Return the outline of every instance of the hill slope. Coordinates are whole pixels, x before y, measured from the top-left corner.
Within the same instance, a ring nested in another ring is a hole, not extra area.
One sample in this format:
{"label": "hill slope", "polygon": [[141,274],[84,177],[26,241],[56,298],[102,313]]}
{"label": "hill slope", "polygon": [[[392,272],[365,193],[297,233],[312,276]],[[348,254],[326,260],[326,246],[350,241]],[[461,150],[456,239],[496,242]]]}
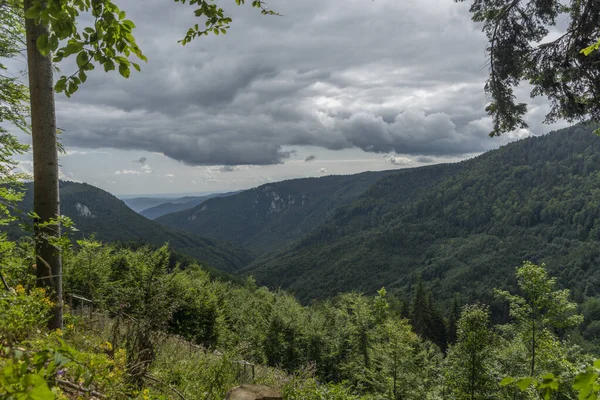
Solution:
{"label": "hill slope", "polygon": [[227,197],[208,200],[190,210],[166,215],[155,220],[167,226],[185,230],[200,235],[229,241],[249,248],[258,253],[269,252],[282,247],[321,224],[336,207],[350,202],[379,179],[397,171],[383,171],[379,172],[369,172],[353,175],[297,179],[268,184]]}
{"label": "hill slope", "polygon": [[[234,245],[224,243],[211,239],[202,238],[190,233],[167,228],[145,218],[129,208],[125,203],[109,193],[86,183],[60,182],[61,196],[61,213],[72,218],[78,231],[76,237],[88,236],[95,232],[97,239],[107,242],[119,241],[125,242],[148,243],[159,247],[168,241],[173,249],[191,256],[209,265],[225,271],[233,271],[247,264],[252,258],[248,252]],[[27,188],[27,193],[21,205],[22,210],[32,210],[32,188],[30,184]],[[19,234],[13,231],[13,236]]]}
{"label": "hill slope", "polygon": [[217,193],[204,196],[190,196],[177,199],[174,201],[166,202],[153,207],[148,208],[141,211],[139,213],[149,219],[156,219],[164,215],[190,209],[198,205],[211,198],[218,197],[223,197],[231,195],[238,192],[231,192],[229,193]]}
{"label": "hill slope", "polygon": [[405,170],[382,179],[349,205],[339,208],[328,221],[286,250],[254,262],[244,273],[254,275],[259,283],[290,289],[305,301],[353,289],[371,292],[383,286],[405,295],[418,274],[432,283],[432,291],[447,301],[457,292],[468,298],[481,298],[493,287],[505,287],[511,284],[514,268],[524,260],[545,262],[562,284],[576,289],[576,295],[600,293],[600,151],[600,138],[590,133],[593,129],[579,125],[540,137],[524,139],[462,163]]}
{"label": "hill slope", "polygon": [[176,199],[164,197],[136,197],[134,198],[126,198],[122,200],[128,207],[135,211],[139,213],[144,210],[150,208],[169,202],[172,202]]}

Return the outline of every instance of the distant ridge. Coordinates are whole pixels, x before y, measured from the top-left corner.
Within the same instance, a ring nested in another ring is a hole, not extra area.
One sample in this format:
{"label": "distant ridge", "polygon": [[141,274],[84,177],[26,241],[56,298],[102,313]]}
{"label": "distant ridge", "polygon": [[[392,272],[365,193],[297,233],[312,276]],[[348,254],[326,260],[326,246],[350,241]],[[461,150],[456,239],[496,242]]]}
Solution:
{"label": "distant ridge", "polygon": [[[249,263],[252,259],[251,254],[238,246],[213,239],[203,238],[193,234],[168,228],[150,220],[138,214],[129,208],[125,203],[106,191],[85,183],[65,182],[60,182],[61,200],[61,213],[72,218],[78,231],[76,237],[86,237],[96,233],[97,239],[106,242],[125,242],[148,243],[158,247],[168,242],[171,248],[193,257],[206,264],[227,272],[234,271]],[[20,206],[25,211],[32,210],[32,187],[28,184],[26,196]],[[10,233],[13,237],[23,235],[20,230],[13,228]]]}
{"label": "distant ridge", "polygon": [[186,210],[194,207],[211,198],[218,197],[224,197],[239,193],[239,191],[234,192],[222,193],[216,193],[205,196],[196,197],[190,196],[179,198],[173,201],[160,204],[156,206],[145,209],[139,212],[142,215],[150,219],[155,219],[167,214]]}
{"label": "distant ridge", "polygon": [[349,203],[379,179],[397,171],[364,172],[360,174],[297,179],[267,184],[229,196],[210,199],[195,207],[185,211],[168,214],[156,219],[159,223],[173,228],[182,229],[203,236],[226,240],[248,248],[257,253],[270,252],[283,247],[321,224],[333,211],[336,207]]}

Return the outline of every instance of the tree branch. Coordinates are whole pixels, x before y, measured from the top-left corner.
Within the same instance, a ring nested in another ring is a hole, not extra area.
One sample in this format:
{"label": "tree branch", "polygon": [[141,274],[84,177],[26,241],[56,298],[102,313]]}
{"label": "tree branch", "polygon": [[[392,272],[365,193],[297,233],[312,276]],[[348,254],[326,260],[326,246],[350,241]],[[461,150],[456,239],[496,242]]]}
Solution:
{"label": "tree branch", "polygon": [[57,382],[59,386],[63,386],[74,390],[90,394],[91,395],[97,397],[101,399],[106,399],[106,396],[94,390],[88,389],[73,383],[65,380],[57,379]]}
{"label": "tree branch", "polygon": [[0,280],[1,280],[3,285],[6,290],[7,291],[12,292],[12,288],[8,285],[2,273],[0,273]]}

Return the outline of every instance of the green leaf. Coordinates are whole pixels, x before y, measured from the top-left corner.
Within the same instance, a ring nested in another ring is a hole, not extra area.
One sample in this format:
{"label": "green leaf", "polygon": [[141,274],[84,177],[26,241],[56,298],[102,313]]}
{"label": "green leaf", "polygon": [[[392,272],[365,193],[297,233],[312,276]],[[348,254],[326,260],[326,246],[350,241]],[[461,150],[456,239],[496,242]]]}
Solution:
{"label": "green leaf", "polygon": [[48,38],[48,42],[50,49],[50,51],[53,51],[57,49],[59,42],[57,36],[54,34],[50,34],[50,35]]}
{"label": "green leaf", "polygon": [[114,62],[110,59],[106,59],[104,63],[104,68],[106,73],[107,72],[113,70],[115,70],[115,66]]}
{"label": "green leaf", "polygon": [[139,65],[140,64],[138,64],[134,62],[131,63],[135,69],[139,72],[141,71],[141,69]]}
{"label": "green leaf", "polygon": [[130,62],[127,58],[120,56],[116,56],[115,59],[119,64],[123,64],[127,66],[131,65],[130,64]]}
{"label": "green leaf", "polygon": [[587,372],[581,373],[576,376],[574,380],[573,387],[574,389],[579,390],[583,390],[587,387],[591,386],[598,378],[598,374],[593,372]]}
{"label": "green leaf", "polygon": [[27,386],[32,387],[27,392],[28,398],[32,400],[50,400],[55,399],[55,396],[49,388],[45,380],[40,375],[34,374],[27,374],[25,379]]}
{"label": "green leaf", "polygon": [[58,94],[59,93],[65,90],[66,86],[66,79],[65,77],[61,77],[57,82],[55,86],[55,90]]}
{"label": "green leaf", "polygon": [[512,377],[505,377],[500,383],[501,386],[506,386],[514,382],[516,380]]}
{"label": "green leaf", "polygon": [[516,381],[516,384],[522,392],[528,389],[533,382],[533,378],[529,377],[525,377],[527,378],[522,378]]}
{"label": "green leaf", "polygon": [[65,56],[70,56],[68,55],[79,53],[83,48],[83,44],[79,42],[74,41],[70,41],[66,47],[65,48]]}
{"label": "green leaf", "polygon": [[35,19],[39,17],[41,10],[39,7],[35,6],[34,6],[30,8],[24,13],[25,18],[30,19]]}
{"label": "green leaf", "polygon": [[50,51],[49,52],[48,43],[48,34],[44,34],[39,36],[36,42],[36,46],[38,50],[44,57],[48,55]]}
{"label": "green leaf", "polygon": [[[600,359],[596,359],[598,360],[595,360],[593,364],[595,368],[600,369]],[[598,132],[599,134],[600,132],[600,131]],[[596,133],[595,131],[594,133]]]}
{"label": "green leaf", "polygon": [[119,72],[123,77],[128,78],[129,78],[130,74],[130,69],[127,65],[123,64],[120,64],[119,67]]}
{"label": "green leaf", "polygon": [[89,59],[87,51],[84,50],[79,52],[76,58],[76,62],[78,67],[81,68],[88,63]]}

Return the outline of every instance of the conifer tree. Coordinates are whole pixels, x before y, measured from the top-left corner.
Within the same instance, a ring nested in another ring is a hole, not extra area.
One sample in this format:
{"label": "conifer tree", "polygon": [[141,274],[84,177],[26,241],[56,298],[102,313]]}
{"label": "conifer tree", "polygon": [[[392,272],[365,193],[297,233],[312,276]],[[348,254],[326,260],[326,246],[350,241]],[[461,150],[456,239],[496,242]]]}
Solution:
{"label": "conifer tree", "polygon": [[[559,119],[570,121],[590,119],[600,122],[600,50],[600,2],[596,0],[579,0],[561,1],[557,0],[535,1],[505,0],[469,0],[473,20],[482,24],[482,28],[488,39],[487,53],[489,57],[489,76],[484,89],[492,99],[486,110],[493,120],[492,136],[527,127],[524,117],[527,112],[527,104],[518,102],[513,90],[525,79],[532,85],[531,97],[544,96],[550,101],[551,107],[545,122],[554,122]],[[556,25],[559,20],[568,26],[556,36]],[[454,0],[461,3],[466,0]]]}
{"label": "conifer tree", "polygon": [[413,297],[410,320],[414,330],[418,334],[423,338],[427,339],[439,346],[443,352],[446,348],[446,335],[444,319],[439,311],[435,307],[432,296],[425,288],[423,280],[419,277]]}
{"label": "conifer tree", "polygon": [[455,295],[452,303],[452,307],[450,313],[448,317],[448,324],[447,337],[449,345],[456,343],[457,337],[457,324],[461,316],[461,312],[459,296]]}
{"label": "conifer tree", "polygon": [[413,295],[412,304],[410,312],[410,321],[414,331],[419,335],[423,337],[428,337],[429,321],[429,316],[428,297],[425,289],[423,280],[419,276]]}

